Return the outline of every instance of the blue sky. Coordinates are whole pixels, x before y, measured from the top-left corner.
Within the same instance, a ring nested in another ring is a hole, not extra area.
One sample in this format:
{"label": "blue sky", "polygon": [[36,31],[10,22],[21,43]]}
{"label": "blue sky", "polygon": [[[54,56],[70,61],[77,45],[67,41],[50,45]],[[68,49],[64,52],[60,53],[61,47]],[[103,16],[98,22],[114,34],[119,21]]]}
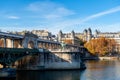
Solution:
{"label": "blue sky", "polygon": [[63,32],[70,32],[73,30],[76,32],[83,32],[84,29],[90,27],[93,31],[96,29],[97,29],[103,32],[116,32],[120,31],[120,0],[0,0],[0,29],[3,31],[13,31],[32,30],[43,30],[41,29],[47,30],[53,33],[57,33],[59,30],[63,30]]}

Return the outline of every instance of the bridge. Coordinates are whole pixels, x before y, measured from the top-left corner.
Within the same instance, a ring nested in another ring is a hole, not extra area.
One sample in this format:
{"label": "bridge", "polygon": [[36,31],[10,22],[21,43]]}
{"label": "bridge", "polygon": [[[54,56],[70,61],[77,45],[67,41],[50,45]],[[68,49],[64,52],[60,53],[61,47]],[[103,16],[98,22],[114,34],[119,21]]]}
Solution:
{"label": "bridge", "polygon": [[0,48],[0,64],[2,64],[5,68],[5,66],[9,66],[10,65],[16,61],[28,55],[34,55],[41,52],[38,51],[38,49],[31,49],[25,48],[27,49],[17,48]]}
{"label": "bridge", "polygon": [[[56,41],[44,40],[39,38],[35,35],[31,33],[27,33],[24,35],[11,34],[11,33],[0,32],[0,64],[4,65],[2,66],[4,67],[13,65],[14,66],[20,69],[22,68],[22,70],[24,66],[29,66],[29,69],[32,69],[34,67],[34,69],[37,68],[43,68],[50,69],[54,68],[55,69],[57,67],[53,67],[53,65],[59,65],[57,68],[60,68],[60,65],[59,64],[67,68],[69,66],[71,66],[75,68],[76,66],[80,67],[80,65],[76,64],[81,61],[80,58],[81,54],[79,54],[84,52],[84,47],[68,44],[67,43],[65,49],[61,48],[61,43]],[[77,62],[73,64],[75,65],[74,66],[70,64],[71,61]],[[30,66],[30,61],[33,61],[31,65]],[[33,67],[33,63],[36,63],[34,66]],[[49,63],[50,61],[50,65]],[[30,68],[31,66],[32,68]],[[72,59],[73,58],[75,59]],[[34,61],[35,59],[35,62]],[[69,65],[68,63],[69,62]]]}

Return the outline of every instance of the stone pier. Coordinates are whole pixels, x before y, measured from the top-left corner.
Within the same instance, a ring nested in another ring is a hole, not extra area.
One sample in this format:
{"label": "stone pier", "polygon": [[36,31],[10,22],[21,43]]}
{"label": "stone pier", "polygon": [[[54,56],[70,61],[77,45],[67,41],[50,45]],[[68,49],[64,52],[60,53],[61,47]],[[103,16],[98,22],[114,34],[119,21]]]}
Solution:
{"label": "stone pier", "polygon": [[[21,66],[20,65],[22,66],[17,68],[19,69],[17,70],[54,70],[69,69],[81,69],[82,66],[81,65],[82,62],[80,57],[80,53],[78,52],[44,52],[46,53],[41,53],[38,55],[34,55],[34,58],[29,56],[29,58],[24,59],[20,61],[18,61],[22,63],[17,66]],[[31,64],[30,61],[34,61],[35,61],[34,64]],[[21,65],[25,65],[27,67],[24,67]],[[29,61],[25,61],[28,60],[29,60]]]}

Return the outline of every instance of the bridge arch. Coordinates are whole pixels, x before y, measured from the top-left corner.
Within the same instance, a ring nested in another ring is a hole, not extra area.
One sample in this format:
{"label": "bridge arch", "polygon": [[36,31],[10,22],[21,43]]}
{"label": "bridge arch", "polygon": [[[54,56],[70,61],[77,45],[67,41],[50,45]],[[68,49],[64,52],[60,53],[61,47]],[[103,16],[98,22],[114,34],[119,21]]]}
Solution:
{"label": "bridge arch", "polygon": [[35,48],[35,46],[34,42],[30,40],[28,43],[28,48],[31,48],[29,49],[34,48]]}
{"label": "bridge arch", "polygon": [[[26,47],[25,49],[17,48],[15,50],[14,48],[7,48],[7,51],[6,51],[6,48],[0,48],[0,51],[1,53],[0,53],[0,63],[2,65],[5,67],[5,66],[11,66],[12,64],[16,63],[16,61],[19,61],[23,59],[25,59],[26,60],[27,59],[27,60],[33,59],[34,60],[33,58],[39,55],[40,53],[38,49],[27,49]],[[28,57],[28,58],[25,57]],[[29,58],[31,58],[29,59]],[[25,62],[23,61],[23,62]]]}
{"label": "bridge arch", "polygon": [[26,33],[23,40],[23,47],[26,48],[38,48],[37,41],[38,37],[35,35],[31,33],[32,34],[28,33],[30,34]]}

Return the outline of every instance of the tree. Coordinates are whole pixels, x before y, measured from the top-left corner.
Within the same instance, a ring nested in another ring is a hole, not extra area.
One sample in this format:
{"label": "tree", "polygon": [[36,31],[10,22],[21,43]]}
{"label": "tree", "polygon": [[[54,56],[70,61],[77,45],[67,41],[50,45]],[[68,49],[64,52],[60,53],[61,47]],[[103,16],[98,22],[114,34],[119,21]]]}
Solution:
{"label": "tree", "polygon": [[101,38],[95,39],[93,39],[88,42],[84,45],[91,53],[95,55],[96,53],[100,55],[101,56],[102,56],[108,53],[112,53],[115,52],[116,41],[114,39],[110,39],[102,37]]}

